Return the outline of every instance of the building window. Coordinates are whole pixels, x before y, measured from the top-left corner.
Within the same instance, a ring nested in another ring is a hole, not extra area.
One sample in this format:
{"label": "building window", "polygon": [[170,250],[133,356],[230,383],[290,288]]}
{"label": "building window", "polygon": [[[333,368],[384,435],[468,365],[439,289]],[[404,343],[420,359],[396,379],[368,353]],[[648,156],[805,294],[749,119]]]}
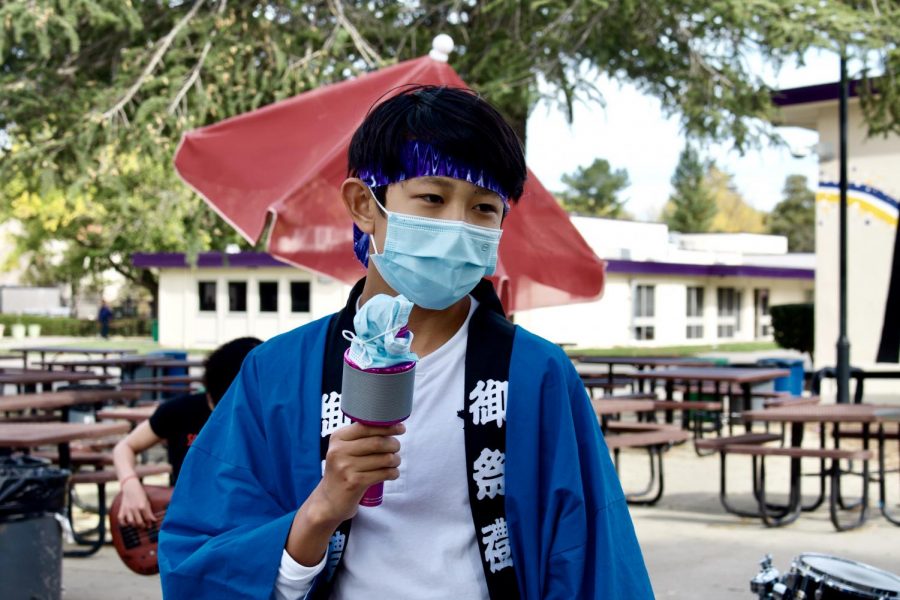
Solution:
{"label": "building window", "polygon": [[635,326],[635,340],[655,340],[655,335],[654,326]]}
{"label": "building window", "polygon": [[291,296],[291,312],[296,313],[305,313],[310,312],[310,283],[307,281],[292,281],[290,286]]}
{"label": "building window", "polygon": [[756,323],[756,331],[755,333],[757,338],[764,338],[772,335],[771,326],[771,318],[769,300],[769,289],[754,289],[754,311]]}
{"label": "building window", "polygon": [[232,281],[228,283],[229,311],[232,312],[246,312],[247,308],[247,283]]}
{"label": "building window", "polygon": [[686,320],[687,324],[686,331],[686,337],[689,339],[702,339],[704,334],[703,321],[704,297],[704,288],[700,287],[689,287],[686,288],[687,293],[686,300]]}
{"label": "building window", "polygon": [[278,281],[260,281],[258,285],[259,291],[259,308],[260,312],[278,312]]}
{"label": "building window", "polygon": [[646,317],[653,317],[655,312],[654,293],[654,286],[650,285],[638,285],[635,289],[634,316],[637,318]]}
{"label": "building window", "polygon": [[733,338],[740,329],[740,314],[741,294],[734,288],[717,288],[717,333],[719,338]]}
{"label": "building window", "polygon": [[216,281],[199,281],[198,284],[199,310],[202,312],[216,312]]}
{"label": "building window", "polygon": [[655,315],[655,286],[649,285],[637,285],[634,289],[634,293],[633,314],[634,336],[636,340],[651,340],[655,339],[655,333],[653,323],[653,319]]}

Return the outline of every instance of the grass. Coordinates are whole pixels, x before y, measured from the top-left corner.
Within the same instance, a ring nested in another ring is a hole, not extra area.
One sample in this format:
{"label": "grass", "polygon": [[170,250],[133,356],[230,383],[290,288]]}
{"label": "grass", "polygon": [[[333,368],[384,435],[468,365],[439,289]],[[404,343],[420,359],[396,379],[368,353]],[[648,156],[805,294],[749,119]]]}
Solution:
{"label": "grass", "polygon": [[615,356],[630,357],[653,356],[694,356],[716,352],[750,352],[772,350],[780,348],[773,342],[737,342],[712,345],[674,346],[652,347],[618,347],[606,348],[571,348],[566,350],[570,355],[593,356]]}

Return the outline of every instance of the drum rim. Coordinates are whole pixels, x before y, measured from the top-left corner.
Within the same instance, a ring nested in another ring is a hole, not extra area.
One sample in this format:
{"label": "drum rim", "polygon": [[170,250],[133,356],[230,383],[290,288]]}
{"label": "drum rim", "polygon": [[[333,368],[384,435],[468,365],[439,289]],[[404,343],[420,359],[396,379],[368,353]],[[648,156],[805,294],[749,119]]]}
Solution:
{"label": "drum rim", "polygon": [[823,582],[839,585],[849,591],[862,592],[874,594],[878,597],[893,598],[900,598],[900,589],[894,590],[886,589],[847,579],[822,571],[804,561],[805,557],[821,558],[854,565],[876,573],[897,579],[900,585],[900,577],[883,569],[858,561],[837,556],[814,552],[805,552],[795,557],[792,562],[792,567],[799,571],[807,571]]}

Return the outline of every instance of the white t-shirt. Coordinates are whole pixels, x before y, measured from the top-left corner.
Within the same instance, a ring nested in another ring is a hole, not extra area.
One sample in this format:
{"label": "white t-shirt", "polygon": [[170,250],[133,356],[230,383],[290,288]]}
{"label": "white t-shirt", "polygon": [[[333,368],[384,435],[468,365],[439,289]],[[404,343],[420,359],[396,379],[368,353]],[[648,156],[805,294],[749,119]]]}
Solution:
{"label": "white t-shirt", "polygon": [[[412,415],[406,422],[407,432],[401,436],[400,478],[384,483],[384,500],[380,507],[360,507],[353,523],[332,596],[339,600],[357,599],[369,595],[382,598],[428,600],[489,599],[469,504],[463,423],[458,413],[464,409],[465,359],[469,322],[478,303],[470,296],[470,311],[464,323],[452,338],[417,363]],[[303,598],[315,577],[324,567],[325,560],[315,567],[300,566],[284,551],[273,597],[280,600]]]}

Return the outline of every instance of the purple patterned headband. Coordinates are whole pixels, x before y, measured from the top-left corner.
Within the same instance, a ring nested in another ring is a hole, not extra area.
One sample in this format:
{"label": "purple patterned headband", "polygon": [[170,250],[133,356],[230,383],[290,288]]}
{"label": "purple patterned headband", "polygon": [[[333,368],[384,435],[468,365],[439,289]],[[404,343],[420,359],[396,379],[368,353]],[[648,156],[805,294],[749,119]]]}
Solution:
{"label": "purple patterned headband", "polygon": [[[441,176],[462,180],[496,193],[501,197],[504,205],[504,215],[509,209],[508,192],[503,189],[496,180],[483,169],[476,168],[455,157],[444,154],[427,142],[413,140],[407,143],[402,150],[401,157],[403,165],[402,173],[390,177],[377,166],[360,170],[357,176],[371,189],[418,177],[431,176]],[[354,225],[354,254],[364,266],[368,267],[369,236]]]}

